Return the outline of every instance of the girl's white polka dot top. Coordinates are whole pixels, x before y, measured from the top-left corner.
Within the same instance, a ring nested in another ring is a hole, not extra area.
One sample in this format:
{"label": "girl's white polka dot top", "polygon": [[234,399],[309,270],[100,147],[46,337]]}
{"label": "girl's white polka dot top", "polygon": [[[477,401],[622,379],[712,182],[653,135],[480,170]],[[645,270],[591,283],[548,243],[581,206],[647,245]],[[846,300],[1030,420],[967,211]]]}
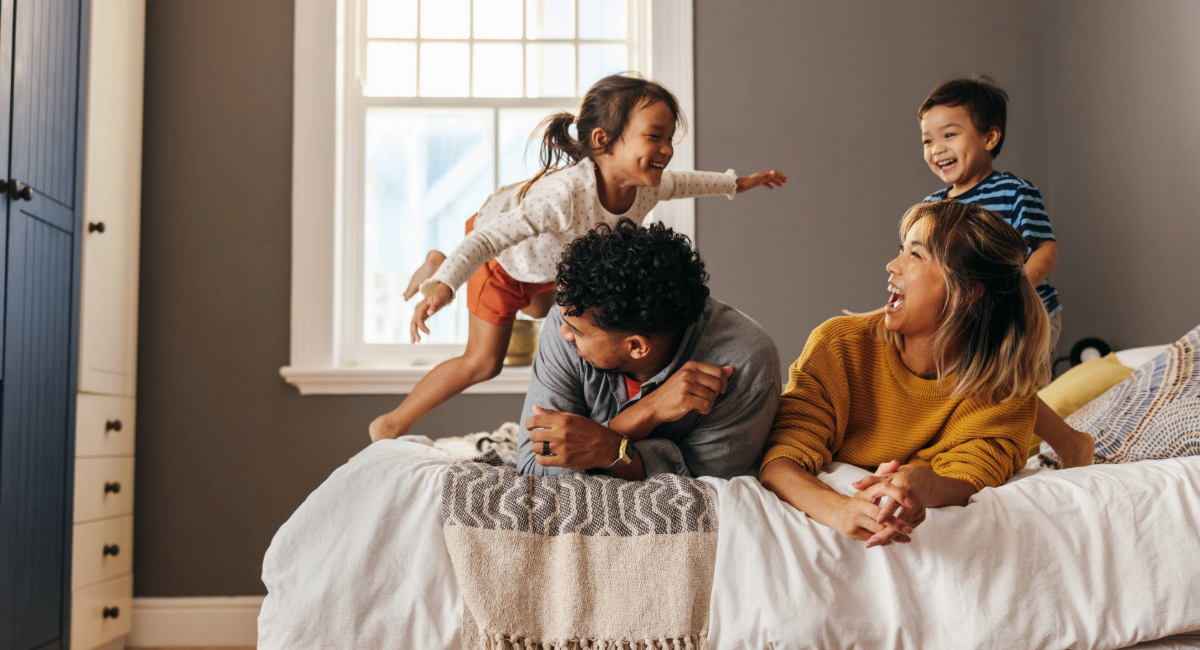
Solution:
{"label": "girl's white polka dot top", "polygon": [[427,282],[440,281],[456,291],[479,268],[493,258],[516,280],[533,284],[555,281],[557,262],[565,245],[602,223],[615,224],[620,218],[628,218],[640,225],[658,201],[705,196],[726,195],[732,200],[736,192],[736,175],[732,169],[724,173],[691,171],[664,171],[661,183],[656,187],[638,187],[632,207],[623,214],[615,215],[607,211],[598,200],[594,164],[589,158],[539,179],[518,205],[517,195],[523,182],[505,187],[489,197],[480,210],[473,229]]}

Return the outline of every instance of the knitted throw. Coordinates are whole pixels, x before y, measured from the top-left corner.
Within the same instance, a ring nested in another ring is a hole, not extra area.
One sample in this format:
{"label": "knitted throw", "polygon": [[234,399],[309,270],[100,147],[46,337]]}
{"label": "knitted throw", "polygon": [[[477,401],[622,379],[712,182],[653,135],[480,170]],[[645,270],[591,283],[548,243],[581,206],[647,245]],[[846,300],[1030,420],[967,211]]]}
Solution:
{"label": "knitted throw", "polygon": [[652,649],[699,650],[706,648],[709,606],[715,559],[718,525],[715,492],[704,483],[668,474],[634,482],[576,473],[554,477],[522,476],[491,452],[479,458],[450,465],[443,481],[441,516],[446,543],[463,592],[463,646],[473,650],[647,650]]}

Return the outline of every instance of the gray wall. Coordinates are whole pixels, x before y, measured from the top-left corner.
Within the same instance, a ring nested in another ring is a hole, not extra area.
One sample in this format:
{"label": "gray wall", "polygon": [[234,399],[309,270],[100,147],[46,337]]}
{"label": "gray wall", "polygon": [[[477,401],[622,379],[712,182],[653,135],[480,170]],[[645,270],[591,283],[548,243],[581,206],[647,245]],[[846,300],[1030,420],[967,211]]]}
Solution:
{"label": "gray wall", "polygon": [[1052,19],[1055,30],[1049,64],[1049,171],[1051,208],[1063,258],[1054,277],[1064,301],[1064,339],[1072,341],[1085,336],[1099,336],[1120,348],[1171,342],[1200,323],[1200,41],[1200,4],[1192,0],[1164,0],[1153,3],[1075,0],[1054,3]]}
{"label": "gray wall", "polygon": [[714,294],[754,317],[775,336],[785,367],[796,359],[813,328],[843,310],[866,311],[883,305],[887,297],[885,264],[895,256],[898,240],[897,227],[902,212],[942,185],[923,161],[916,110],[930,90],[946,79],[985,72],[1009,91],[1011,97],[1006,144],[996,164],[1040,185],[1046,184],[1046,109],[1041,48],[1047,33],[1039,3],[1016,3],[999,13],[995,2],[928,1],[919,3],[798,1],[794,2],[697,0],[695,20],[697,163],[701,169],[735,168],[740,173],[776,168],[790,175],[788,185],[773,191],[756,190],[730,201],[708,199],[697,202],[698,246],[710,270]]}
{"label": "gray wall", "polygon": [[[139,358],[135,587],[137,596],[190,596],[262,594],[261,558],[276,530],[312,490],[336,468],[368,443],[367,426],[374,416],[394,407],[398,397],[301,396],[277,374],[288,363],[293,13],[290,0],[148,2]],[[434,436],[490,429],[502,421],[519,418],[521,396],[464,396],[430,414],[412,432]]]}
{"label": "gray wall", "polygon": [[[980,72],[992,75],[1012,94],[1008,140],[997,166],[1031,179],[1044,189],[1064,256],[1054,276],[1067,307],[1065,342],[1093,332],[1124,346],[1171,340],[1199,322],[1196,202],[1200,133],[1194,121],[1200,56],[1187,31],[1197,23],[1195,6],[1184,2],[1114,6],[1109,17],[1083,3],[1014,2],[998,13],[995,2],[792,2],[696,0],[697,152],[701,169],[784,170],[792,179],[784,189],[698,202],[698,243],[712,273],[714,294],[759,319],[777,339],[785,363],[797,357],[811,328],[843,309],[866,310],[880,305],[900,213],[940,184],[922,162],[915,111],[928,90],[949,77]],[[137,596],[260,595],[261,556],[278,527],[329,473],[366,444],[366,424],[396,401],[387,397],[301,397],[277,376],[289,353],[292,6],[289,0],[148,3],[135,573]],[[486,429],[519,413],[520,396],[460,396],[429,416],[413,432],[437,436]]]}

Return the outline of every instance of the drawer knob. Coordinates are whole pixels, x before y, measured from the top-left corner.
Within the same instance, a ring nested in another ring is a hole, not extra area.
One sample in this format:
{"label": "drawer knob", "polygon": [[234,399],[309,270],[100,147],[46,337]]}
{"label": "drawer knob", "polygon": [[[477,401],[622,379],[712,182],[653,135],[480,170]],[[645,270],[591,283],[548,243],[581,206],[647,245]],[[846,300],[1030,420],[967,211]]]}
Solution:
{"label": "drawer knob", "polygon": [[119,545],[115,544],[109,545],[103,545],[103,556],[108,556],[110,555],[115,557],[119,555],[120,550]]}
{"label": "drawer knob", "polygon": [[106,482],[104,488],[105,494],[111,493],[115,494],[119,494],[121,487],[120,482]]}
{"label": "drawer knob", "polygon": [[108,618],[116,619],[119,618],[120,612],[119,607],[114,606],[112,607],[104,607],[102,613],[102,617],[107,619]]}
{"label": "drawer knob", "polygon": [[108,420],[105,424],[105,431],[107,432],[111,431],[120,432],[122,429],[122,424],[121,420]]}
{"label": "drawer knob", "polygon": [[28,185],[21,187],[21,183],[16,179],[10,179],[7,183],[7,190],[12,200],[16,201],[20,200],[31,201],[34,195],[32,187]]}
{"label": "drawer knob", "polygon": [[88,232],[92,232],[105,233],[105,226],[104,222],[88,222]]}

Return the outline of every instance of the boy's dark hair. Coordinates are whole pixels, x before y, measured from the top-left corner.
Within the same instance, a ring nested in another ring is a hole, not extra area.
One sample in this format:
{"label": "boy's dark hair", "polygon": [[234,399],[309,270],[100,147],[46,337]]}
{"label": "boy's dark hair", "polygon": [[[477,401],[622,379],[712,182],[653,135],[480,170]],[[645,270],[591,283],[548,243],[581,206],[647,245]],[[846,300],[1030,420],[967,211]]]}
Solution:
{"label": "boy's dark hair", "polygon": [[686,236],[657,223],[644,228],[627,219],[621,219],[614,228],[604,223],[568,244],[557,266],[557,304],[566,310],[567,315],[577,317],[590,308],[595,323],[603,330],[639,334],[671,334],[682,330],[696,321],[703,311],[709,292],[704,264]]}
{"label": "boy's dark hair", "polygon": [[946,82],[934,89],[921,105],[919,111],[919,119],[935,106],[964,106],[971,116],[974,127],[981,133],[985,133],[994,126],[1000,130],[1000,138],[990,153],[994,159],[1000,154],[1006,133],[1007,93],[986,76],[978,75],[970,79],[957,79]]}
{"label": "boy's dark hair", "polygon": [[[577,116],[567,112],[561,112],[548,117],[537,127],[544,130],[539,154],[541,170],[523,185],[517,196],[521,200],[532,184],[543,176],[556,170],[606,152],[593,149],[591,138],[594,129],[601,128],[607,136],[610,147],[622,138],[634,109],[640,105],[665,104],[681,128],[686,129],[686,120],[674,95],[660,84],[643,78],[636,73],[610,75],[598,80],[584,95]],[[569,130],[573,123],[576,127],[577,137],[572,137]]]}

